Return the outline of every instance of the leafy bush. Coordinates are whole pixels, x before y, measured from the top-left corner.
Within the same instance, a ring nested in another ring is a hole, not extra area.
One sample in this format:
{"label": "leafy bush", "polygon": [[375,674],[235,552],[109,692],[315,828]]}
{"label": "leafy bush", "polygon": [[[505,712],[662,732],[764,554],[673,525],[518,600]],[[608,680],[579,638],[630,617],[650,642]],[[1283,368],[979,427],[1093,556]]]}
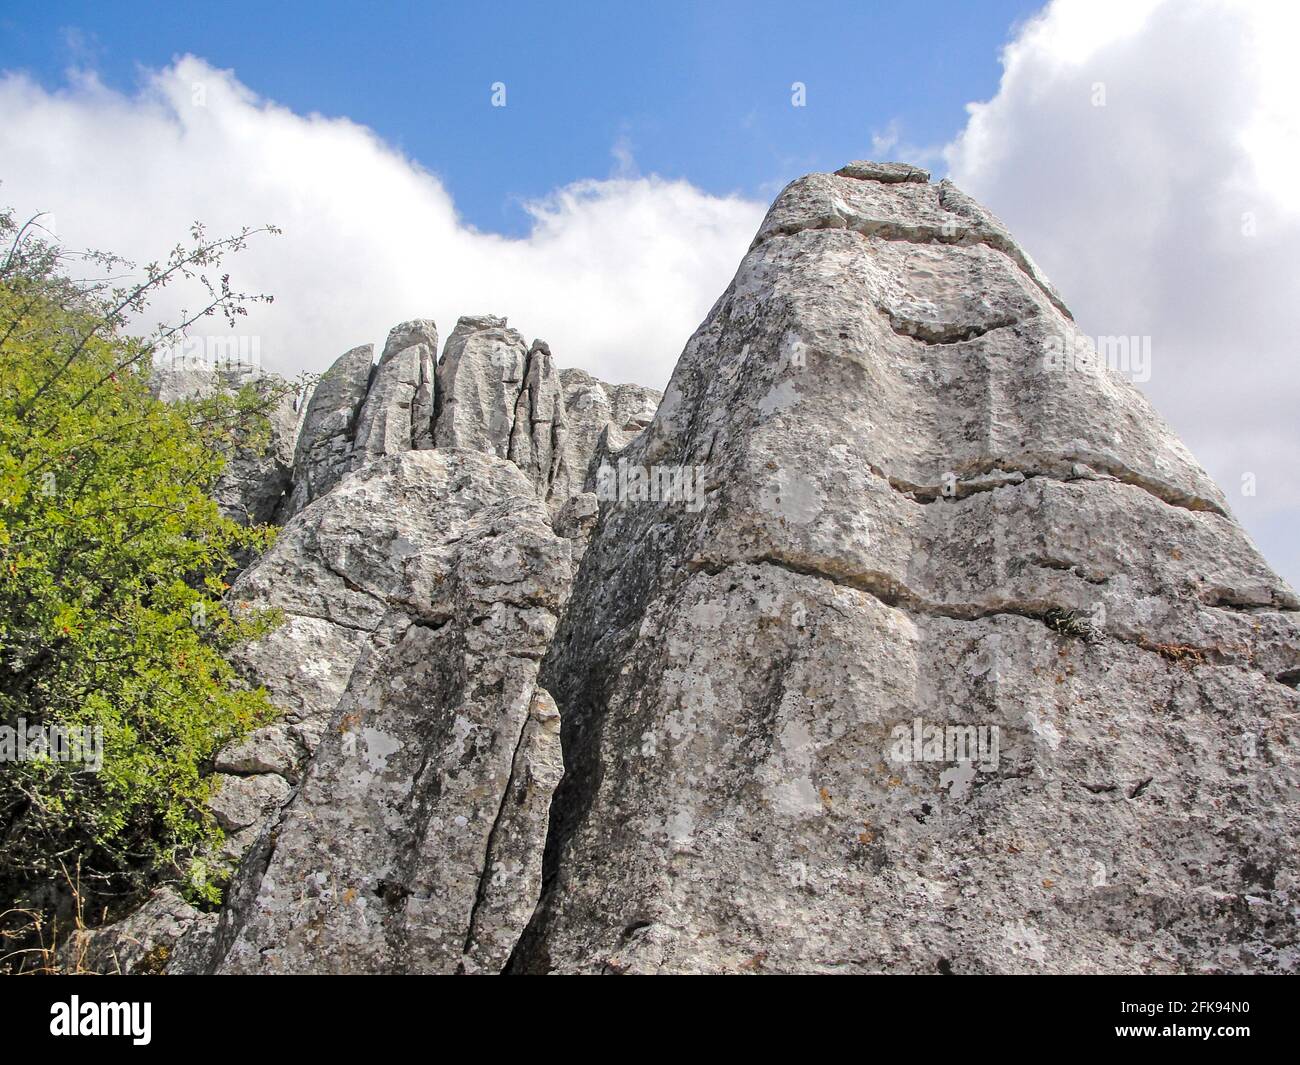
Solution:
{"label": "leafy bush", "polygon": [[[243,685],[224,657],[230,648],[267,630],[276,620],[268,615],[233,616],[221,600],[236,553],[266,546],[272,530],[244,527],[222,515],[209,495],[231,448],[262,429],[266,405],[280,398],[252,388],[172,407],[154,400],[148,386],[153,346],[206,314],[239,315],[250,298],[230,291],[226,276],[211,284],[205,274],[250,234],[213,241],[196,225],[192,245],[145,269],[143,280],[125,289],[71,280],[68,256],[0,214],[0,495],[0,727],[102,729],[102,768],[48,757],[0,763],[0,912],[15,906],[46,914],[68,907],[73,884],[88,915],[112,911],[161,879],[188,880],[191,894],[215,902],[217,888],[202,877],[187,877],[221,836],[206,807],[213,754],[272,716],[266,693]],[[126,316],[143,309],[150,293],[180,277],[204,284],[210,297],[203,309],[148,342],[126,335]],[[83,262],[121,267],[107,256],[88,256]]]}

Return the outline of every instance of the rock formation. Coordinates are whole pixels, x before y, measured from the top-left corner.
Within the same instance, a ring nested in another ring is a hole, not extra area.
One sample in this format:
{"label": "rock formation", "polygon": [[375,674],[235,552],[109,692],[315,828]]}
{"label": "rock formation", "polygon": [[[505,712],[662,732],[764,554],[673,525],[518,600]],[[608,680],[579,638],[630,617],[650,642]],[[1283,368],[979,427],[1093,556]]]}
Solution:
{"label": "rock formation", "polygon": [[[454,972],[459,968],[500,971],[536,900],[550,794],[561,775],[557,713],[535,678],[571,579],[569,544],[551,531],[545,511],[520,470],[506,461],[464,449],[410,451],[369,462],[296,518],[279,542],[231,590],[236,600],[277,606],[314,633],[309,642],[291,625],[263,640],[258,674],[276,694],[306,676],[314,682],[290,726],[301,746],[314,751],[295,793],[248,853],[210,963],[220,972]],[[270,766],[241,780],[285,780]]]}
{"label": "rock formation", "polygon": [[212,493],[225,516],[247,526],[273,522],[292,481],[295,445],[299,419],[292,390],[282,378],[252,369],[237,371],[159,367],[151,377],[151,392],[165,402],[207,398],[223,392],[229,394],[250,383],[265,399],[266,439],[244,440],[236,445],[227,459],[227,465]]}
{"label": "rock formation", "polygon": [[372,374],[373,345],[360,345],[341,355],[319,379],[306,406],[296,445],[292,490],[280,515],[282,524],[310,503],[326,494],[351,467],[353,446],[358,416],[366,399]]}
{"label": "rock formation", "polygon": [[417,320],[400,324],[391,330],[358,417],[352,455],[352,467],[359,468],[379,457],[432,446],[435,386],[434,369],[437,358],[438,337],[435,325],[431,321]]}
{"label": "rock formation", "polygon": [[[279,512],[290,517],[275,546],[239,577],[229,595],[237,608],[275,608],[284,618],[277,630],[237,652],[237,663],[249,680],[266,687],[283,716],[217,757],[213,814],[227,835],[222,859],[241,864],[219,927],[197,916],[189,936],[175,933],[174,897],[160,895],[130,928],[159,931],[157,945],[173,953],[172,972],[500,972],[536,904],[551,795],[562,774],[558,710],[536,678],[592,522],[583,519],[554,532],[550,515],[583,481],[568,478],[566,460],[585,472],[604,429],[620,432],[634,416],[607,402],[574,413],[573,424],[587,448],[570,446],[560,374],[544,341],[528,347],[500,318],[462,318],[435,370],[437,335],[432,321],[411,321],[393,328],[377,366],[367,345],[347,352],[322,376],[305,410],[292,483]],[[85,955],[98,960],[115,941],[102,935]],[[632,386],[643,407],[659,394]],[[624,393],[590,378],[602,395]],[[156,909],[168,920],[145,920]]]}
{"label": "rock formation", "polygon": [[954,189],[913,169],[861,164],[795,181],[776,201],[729,289],[688,344],[652,424],[619,458],[636,467],[700,468],[708,491],[701,511],[621,499],[603,510],[541,680],[561,707],[566,765],[548,842],[545,897],[513,960],[519,972],[951,972],[1264,971],[1296,968],[1295,936],[1298,602],[1227,513],[1221,494],[1135,389],[1112,373],[1055,369],[1044,353],[1079,335],[1058,295],[995,219]]}
{"label": "rock formation", "polygon": [[1081,340],[1062,298],[998,221],[955,188],[907,165],[860,162],[793,182],[775,202],[727,290],[686,346],[665,396],[556,368],[549,350],[489,316],[461,318],[434,369],[432,322],[398,326],[373,371],[369,349],[349,351],[322,380],[305,411],[281,539],[231,589],[234,600],[283,609],[285,625],[243,652],[242,664],[286,713],[223,760],[216,807],[242,863],[217,927],[178,940],[176,972],[1268,972],[1300,969],[1296,948],[1300,600],[1266,565],[1213,484],[1136,389],[1116,374],[1052,361]]}

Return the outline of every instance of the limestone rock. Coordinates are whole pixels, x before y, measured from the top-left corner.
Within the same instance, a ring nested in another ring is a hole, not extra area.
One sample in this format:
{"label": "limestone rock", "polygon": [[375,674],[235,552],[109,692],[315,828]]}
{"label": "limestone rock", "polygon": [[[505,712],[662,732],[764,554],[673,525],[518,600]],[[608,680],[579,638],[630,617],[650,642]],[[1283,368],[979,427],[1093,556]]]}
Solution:
{"label": "limestone rock", "polygon": [[291,663],[283,628],[267,637],[253,663],[274,696],[288,687],[276,671],[319,679],[297,716],[318,715],[336,698],[297,792],[263,831],[242,865],[204,969],[228,972],[444,972],[500,968],[536,900],[551,790],[561,771],[554,711],[535,679],[572,576],[568,543],[553,533],[532,485],[514,464],[473,451],[439,448],[387,456],[368,463],[295,518],[270,551],[231,590],[252,605],[277,605],[333,636],[352,632],[355,643],[328,647],[301,642]]}
{"label": "limestone rock", "polygon": [[235,832],[260,822],[264,815],[277,808],[288,795],[290,787],[283,777],[273,772],[246,775],[216,774],[217,789],[209,805],[222,828],[228,832]]}
{"label": "limestone rock", "polygon": [[1296,970],[1300,632],[1295,592],[1273,574],[1227,509],[1222,495],[1136,389],[1116,374],[1058,367],[1050,355],[1079,336],[1055,290],[989,215],[955,190],[854,163],[850,175],[809,175],[782,192],[728,290],[687,345],[652,424],[618,455],[641,470],[698,470],[707,488],[703,508],[625,498],[605,504],[540,680],[561,708],[566,775],[555,797],[543,899],[511,962],[521,972],[1259,972]]}
{"label": "limestone rock", "polygon": [[560,377],[564,392],[565,414],[567,426],[562,459],[553,492],[555,498],[564,499],[591,487],[594,482],[592,467],[602,433],[606,434],[606,454],[615,454],[651,422],[662,394],[651,388],[631,384],[609,385],[580,369],[562,369]]}
{"label": "limestone rock", "polygon": [[489,316],[461,316],[446,345],[437,368],[435,443],[437,447],[463,447],[508,459],[517,403],[527,370],[528,348],[519,332],[507,327],[506,319]]}
{"label": "limestone rock", "polygon": [[286,623],[238,653],[237,666],[284,710],[281,718],[218,756],[215,810],[239,870],[216,928],[190,920],[169,972],[1294,972],[1300,808],[1300,599],[1270,569],[1229,513],[1224,496],[1131,384],[1107,370],[1062,363],[1085,342],[1053,286],[997,219],[960,191],[907,164],[860,162],[792,182],[773,205],[730,286],[688,343],[665,394],[557,368],[549,350],[488,315],[460,319],[439,360],[431,321],[395,327],[375,369],[368,347],[349,352],[316,389],[303,420],[288,522],[275,546],[234,583],[232,604],[281,609]]}
{"label": "limestone rock", "polygon": [[509,443],[509,457],[531,480],[540,498],[549,502],[564,446],[566,434],[565,410],[561,382],[548,346],[544,342],[535,340],[528,353],[524,381],[517,398]]}
{"label": "limestone rock", "polygon": [[58,963],[62,971],[69,974],[92,973],[107,975],[156,975],[168,970],[178,957],[188,957],[188,952],[209,934],[216,921],[216,915],[202,912],[187,903],[172,889],[164,887],[158,889],[140,908],[123,920],[95,929],[79,929],[71,935],[58,952]]}
{"label": "limestone rock", "polygon": [[540,889],[543,854],[551,797],[563,774],[559,714],[549,693],[536,687],[513,760],[508,787],[502,798],[500,809],[488,846],[489,862],[481,877],[467,940],[469,946],[460,966],[467,974],[489,974],[501,972],[534,909]]}
{"label": "limestone rock", "polygon": [[435,324],[427,319],[403,322],[391,330],[357,422],[353,447],[353,467],[359,466],[378,457],[431,446],[435,400],[435,367],[438,349],[438,337]]}
{"label": "limestone rock", "polygon": [[314,500],[328,492],[351,467],[353,439],[358,417],[368,392],[372,373],[373,345],[361,345],[346,352],[320,377],[307,404],[296,446],[292,492],[282,511],[281,522],[286,521]]}
{"label": "limestone rock", "polygon": [[261,773],[275,773],[289,780],[294,780],[305,755],[304,746],[291,726],[282,720],[253,732],[243,742],[217,753],[213,767],[220,773],[243,775]]}
{"label": "limestone rock", "polygon": [[890,183],[903,182],[914,182],[925,184],[929,182],[930,176],[928,171],[908,164],[892,162],[853,161],[836,171],[837,176]]}
{"label": "limestone rock", "polygon": [[599,518],[599,500],[593,492],[582,492],[568,497],[559,508],[554,519],[554,527],[557,534],[570,540],[575,564],[581,559]]}
{"label": "limestone rock", "polygon": [[151,377],[150,386],[156,398],[169,403],[233,393],[245,385],[250,385],[266,398],[265,430],[236,444],[227,457],[227,464],[211,493],[226,517],[245,525],[272,523],[291,484],[298,419],[292,391],[281,377],[256,370],[232,371],[158,368]]}
{"label": "limestone rock", "polygon": [[295,455],[291,490],[277,513],[282,523],[330,490],[345,473],[387,455],[428,448],[466,448],[514,462],[525,473],[553,515],[590,480],[590,464],[600,433],[609,427],[611,447],[621,447],[650,421],[660,393],[637,385],[607,385],[580,371],[559,370],[547,344],[536,339],[530,347],[502,318],[482,315],[461,317],[438,358],[436,329],[432,321],[416,319],[392,328],[378,365],[371,367],[372,349],[363,345],[344,354],[321,379],[307,405]]}

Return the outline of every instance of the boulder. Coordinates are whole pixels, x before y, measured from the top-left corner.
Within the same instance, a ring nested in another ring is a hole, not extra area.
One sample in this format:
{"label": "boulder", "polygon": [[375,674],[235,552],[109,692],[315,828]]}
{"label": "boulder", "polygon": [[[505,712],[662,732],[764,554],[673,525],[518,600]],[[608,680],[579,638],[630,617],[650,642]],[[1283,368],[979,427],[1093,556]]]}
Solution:
{"label": "boulder", "polygon": [[1109,370],[1060,364],[1079,336],[1057,293],[995,219],[959,192],[862,163],[847,174],[803,177],[778,197],[730,287],[687,345],[653,421],[617,458],[655,484],[665,471],[703,478],[703,507],[629,490],[606,502],[540,680],[560,706],[566,775],[554,799],[542,901],[511,962],[520,972],[898,972],[913,973],[1270,972],[1296,969],[1300,636],[1295,593],[1267,567],[1214,485],[1134,386]]}

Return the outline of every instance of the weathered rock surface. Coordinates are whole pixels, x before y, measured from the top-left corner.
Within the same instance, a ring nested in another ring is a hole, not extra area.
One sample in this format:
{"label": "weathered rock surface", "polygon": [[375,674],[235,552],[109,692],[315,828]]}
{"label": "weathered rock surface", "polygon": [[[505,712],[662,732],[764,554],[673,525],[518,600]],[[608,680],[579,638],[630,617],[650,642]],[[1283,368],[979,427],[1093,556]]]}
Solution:
{"label": "weathered rock surface", "polygon": [[929,183],[930,175],[928,171],[908,164],[893,162],[853,161],[836,171],[837,176],[888,183],[899,182],[914,182],[924,184]]}
{"label": "weathered rock surface", "polygon": [[256,371],[230,372],[217,370],[158,368],[151,377],[151,390],[156,398],[168,403],[210,397],[223,392],[232,393],[249,383],[267,400],[265,432],[238,443],[227,457],[227,464],[212,492],[224,515],[244,525],[258,525],[274,521],[283,498],[291,485],[299,417],[292,392],[281,377]]}
{"label": "weathered rock surface", "polygon": [[[996,218],[956,189],[907,164],[860,162],[793,182],[775,202],[729,288],[689,342],[665,395],[556,368],[548,348],[489,316],[461,318],[438,361],[432,322],[396,327],[376,368],[369,347],[348,352],[318,386],[305,412],[286,527],[275,547],[236,581],[232,601],[283,610],[286,624],[240,652],[239,666],[285,710],[282,719],[220,756],[214,811],[228,832],[226,857],[245,855],[217,928],[159,901],[143,925],[187,924],[171,972],[1243,972],[1297,971],[1297,840],[1300,836],[1300,601],[1259,556],[1218,490],[1133,386],[1107,370],[1079,370],[1052,359],[1083,340],[1059,294]],[[618,464],[615,499],[597,469]]]}
{"label": "weathered rock surface", "polygon": [[467,974],[500,974],[534,909],[541,887],[542,863],[551,798],[563,774],[559,713],[550,695],[543,688],[536,687],[512,763],[508,787],[502,796],[499,813],[488,843],[488,863],[480,878],[461,968]]}
{"label": "weathered rock surface", "polygon": [[552,497],[553,485],[562,459],[566,433],[566,421],[561,382],[548,346],[543,342],[535,340],[529,351],[523,384],[516,401],[509,445],[509,457],[531,480],[540,498],[549,503]]}
{"label": "weathered rock surface", "polygon": [[599,500],[593,492],[583,492],[568,497],[560,507],[555,515],[553,526],[557,534],[570,540],[576,567],[582,556],[599,519]]}
{"label": "weathered rock surface", "polygon": [[[594,487],[594,466],[620,450],[649,424],[663,394],[648,387],[630,384],[608,385],[581,369],[562,369],[560,375],[563,390],[567,429],[561,469],[556,479],[555,496],[564,499]],[[604,448],[599,442],[603,433],[606,437]]]}
{"label": "weathered rock surface", "polygon": [[218,822],[225,831],[234,832],[259,823],[265,815],[279,808],[287,797],[290,789],[286,780],[277,772],[269,770],[245,775],[218,774],[216,780],[217,788],[210,805]]}
{"label": "weathered rock surface", "polygon": [[348,351],[338,358],[318,381],[307,403],[296,445],[292,491],[280,516],[281,522],[285,522],[311,502],[327,493],[352,466],[352,449],[357,420],[368,391],[372,374],[373,345],[361,345]]}
{"label": "weathered rock surface", "polygon": [[[550,796],[562,773],[558,711],[534,678],[572,574],[599,513],[594,494],[580,492],[596,438],[607,428],[621,444],[648,422],[659,393],[636,386],[609,386],[580,373],[599,405],[580,404],[578,445],[566,439],[566,389],[545,342],[529,347],[501,318],[462,318],[437,371],[435,323],[416,319],[393,327],[377,366],[368,344],[348,350],[318,381],[300,421],[290,396],[274,411],[271,461],[231,463],[238,482],[223,480],[220,502],[236,505],[241,520],[289,521],[278,545],[237,579],[229,597],[236,608],[277,608],[284,624],[234,654],[247,680],[266,687],[282,716],[217,756],[212,811],[226,838],[217,859],[233,866],[261,841],[243,867],[244,906],[232,904],[219,942],[206,915],[180,952],[155,952],[175,973],[258,967],[249,947],[297,920],[291,907],[259,924],[251,916],[263,899],[273,910],[287,889],[283,867],[342,870],[364,889],[361,917],[387,927],[390,945],[354,949],[341,941],[334,958],[309,961],[310,951],[287,949],[268,968],[365,966],[495,973],[503,966],[537,900]],[[375,725],[362,729],[362,758],[394,759],[387,791],[420,785],[413,802],[427,822],[398,831],[400,798],[385,792],[363,810],[353,802],[377,777],[368,761],[358,773],[352,723],[387,721],[400,747],[375,755]],[[136,941],[180,941],[155,920],[166,899],[96,933],[93,963],[106,966],[119,938],[128,964],[140,962]],[[155,393],[167,402],[206,395],[246,380],[202,371],[175,371],[155,379]],[[355,830],[369,843],[387,831],[386,843],[327,855]],[[437,425],[444,427],[437,459],[410,457],[433,447]],[[561,535],[537,527],[547,504]],[[314,809],[321,800],[338,814],[332,821]]]}
{"label": "weathered rock surface", "polygon": [[434,436],[437,447],[465,447],[512,460],[531,479],[537,495],[555,514],[569,496],[581,491],[590,448],[583,449],[583,442],[594,436],[580,425],[576,440],[571,437],[567,407],[568,387],[546,343],[537,339],[527,347],[521,334],[507,327],[505,319],[488,316],[461,317],[447,344],[438,367],[438,392]]}
{"label": "weathered rock surface", "polygon": [[357,468],[376,458],[409,450],[431,447],[435,401],[435,369],[438,347],[438,336],[434,322],[426,320],[414,320],[397,325],[391,330],[358,419],[353,446],[352,465]]}
{"label": "weathered rock surface", "polygon": [[[416,972],[499,971],[536,902],[550,796],[561,771],[557,715],[536,678],[572,575],[568,542],[551,532],[546,512],[525,475],[510,462],[460,448],[392,454],[365,465],[292,520],[271,551],[242,577],[231,593],[240,601],[283,609],[308,630],[278,629],[256,646],[248,662],[277,698],[302,687],[294,722],[313,755],[293,796],[252,847],[242,866],[205,969],[227,972]],[[232,780],[283,779],[270,773]],[[230,824],[244,820],[237,805]]]}
{"label": "weathered rock surface", "polygon": [[490,316],[461,316],[447,343],[437,369],[438,386],[435,441],[437,447],[462,447],[508,459],[517,401],[527,372],[528,346],[518,331],[508,328],[505,318]]}
{"label": "weathered rock surface", "polygon": [[64,943],[56,956],[60,970],[69,974],[93,973],[104,975],[158,975],[180,962],[189,962],[194,945],[203,943],[217,921],[216,914],[199,912],[168,887],[159,888],[137,911],[121,921],[99,929],[78,929]]}
{"label": "weathered rock surface", "polygon": [[[623,498],[603,509],[541,679],[561,710],[567,775],[555,795],[543,900],[512,961],[519,972],[1261,972],[1300,968],[1296,945],[1300,639],[1296,596],[1265,564],[1213,485],[1136,389],[1114,374],[1054,368],[1044,354],[1078,334],[1054,289],[993,217],[946,184],[935,187],[900,169],[861,164],[794,182],[775,203],[730,287],[687,346],[653,422],[618,458],[641,468],[701,469],[708,492],[703,509]],[[957,744],[985,737],[979,756]]]}
{"label": "weathered rock surface", "polygon": [[513,461],[528,477],[554,517],[569,497],[583,491],[599,436],[608,426],[612,449],[620,448],[649,422],[660,393],[637,385],[607,385],[580,371],[559,370],[547,344],[537,339],[529,346],[504,318],[482,315],[461,317],[438,358],[438,336],[434,322],[417,318],[392,328],[378,364],[372,367],[373,348],[365,344],[347,352],[322,376],[306,405],[292,466],[292,486],[286,473],[273,489],[286,497],[275,514],[282,523],[330,490],[347,473],[383,456],[427,448],[466,448]]}

